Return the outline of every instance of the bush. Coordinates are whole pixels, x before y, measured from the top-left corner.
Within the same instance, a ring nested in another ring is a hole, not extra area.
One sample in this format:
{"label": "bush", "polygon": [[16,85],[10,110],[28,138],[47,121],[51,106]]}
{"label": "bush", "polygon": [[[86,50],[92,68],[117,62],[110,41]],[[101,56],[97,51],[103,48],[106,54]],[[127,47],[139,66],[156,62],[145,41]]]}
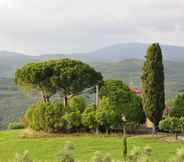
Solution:
{"label": "bush", "polygon": [[82,123],[87,129],[91,129],[93,130],[95,129],[97,125],[96,118],[96,106],[92,104],[93,105],[88,105],[88,107],[87,107],[82,115]]}
{"label": "bush", "polygon": [[179,150],[178,148],[176,155],[171,161],[172,162],[183,162],[184,160],[184,148],[180,148]]}
{"label": "bush", "polygon": [[46,103],[44,102],[40,102],[30,108],[26,113],[26,116],[31,128],[38,131],[42,130],[46,132],[58,132],[64,129],[65,123],[64,119],[63,118],[65,112],[62,104],[57,102],[50,102]]}
{"label": "bush", "polygon": [[15,158],[15,162],[33,162],[33,161],[28,151],[24,151],[26,152],[19,154],[17,153]]}
{"label": "bush", "polygon": [[[110,111],[114,113],[113,114],[110,118],[112,117],[113,118],[112,123],[108,124],[109,126],[114,128],[114,129],[118,130],[122,129],[122,114],[124,114],[125,115],[128,122],[134,122],[140,125],[144,123],[146,119],[146,117],[143,109],[141,97],[136,95],[132,92],[131,93],[128,87],[128,86],[121,81],[115,80],[109,80],[105,81],[100,90],[100,93],[101,101],[103,101],[100,106],[101,107],[107,109],[109,106],[110,107]],[[107,99],[108,97],[108,102],[104,100],[104,95]],[[105,106],[102,105],[105,104]]]}
{"label": "bush", "polygon": [[172,116],[177,117],[184,117],[184,93],[182,94],[177,95],[176,99],[174,101],[173,105],[173,109],[171,113]]}
{"label": "bush", "polygon": [[182,117],[183,118],[169,117],[164,118],[166,119],[161,120],[159,124],[159,128],[164,131],[170,132],[171,133],[175,133],[176,137],[177,140],[177,134],[183,132],[184,130],[184,118]]}
{"label": "bush", "polygon": [[151,162],[152,160],[151,161],[152,150],[151,148],[147,146],[148,147],[144,147],[143,149],[139,147],[135,147],[131,150],[129,155],[128,156],[128,161],[131,162]]}
{"label": "bush", "polygon": [[18,122],[11,122],[10,124],[9,122],[8,129],[22,129],[26,127],[22,124],[23,123]]}
{"label": "bush", "polygon": [[74,146],[69,142],[67,142],[64,147],[61,153],[58,154],[58,162],[74,162]]}
{"label": "bush", "polygon": [[98,151],[97,150],[91,160],[91,162],[112,162],[112,158],[111,157],[109,154],[104,154]]}
{"label": "bush", "polygon": [[79,112],[83,113],[86,107],[86,102],[84,97],[80,96],[76,96],[72,98],[69,100],[69,109],[72,111],[81,111]]}
{"label": "bush", "polygon": [[70,132],[74,132],[79,131],[82,126],[81,119],[81,115],[80,111],[75,111],[73,112],[65,113],[65,116],[64,114],[63,118],[66,124],[66,129],[70,131]]}

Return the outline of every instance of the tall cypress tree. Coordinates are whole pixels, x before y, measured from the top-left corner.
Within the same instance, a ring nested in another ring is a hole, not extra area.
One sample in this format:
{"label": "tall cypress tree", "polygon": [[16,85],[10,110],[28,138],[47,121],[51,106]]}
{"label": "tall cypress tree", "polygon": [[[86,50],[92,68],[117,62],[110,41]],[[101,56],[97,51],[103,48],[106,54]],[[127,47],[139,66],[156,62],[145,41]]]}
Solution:
{"label": "tall cypress tree", "polygon": [[164,77],[164,68],[162,58],[162,52],[160,47],[158,43],[153,43],[147,50],[146,61],[145,59],[143,70],[142,80],[143,96],[143,107],[147,117],[153,124],[153,133],[155,133],[156,129],[158,126],[159,122],[162,118],[163,113],[165,106]]}

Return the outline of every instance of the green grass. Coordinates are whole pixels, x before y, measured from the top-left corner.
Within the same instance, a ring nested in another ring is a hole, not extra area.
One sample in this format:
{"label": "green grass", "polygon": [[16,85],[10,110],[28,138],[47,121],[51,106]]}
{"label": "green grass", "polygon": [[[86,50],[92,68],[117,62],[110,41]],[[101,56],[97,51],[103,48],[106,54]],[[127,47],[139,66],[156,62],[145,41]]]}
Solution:
{"label": "green grass", "polygon": [[[59,151],[61,151],[66,141],[70,141],[74,144],[75,148],[75,155],[76,159],[80,160],[84,160],[89,159],[93,155],[95,151],[99,151],[111,154],[114,159],[121,159],[122,137],[107,137],[87,135],[77,136],[67,135],[63,137],[56,137],[28,139],[24,139],[18,138],[18,134],[19,134],[21,130],[14,131],[4,131],[0,132],[0,160],[6,160],[14,158],[16,152],[20,153],[28,149],[32,156],[36,160],[47,160],[52,161],[56,160],[56,156]],[[150,146],[153,150],[153,159],[163,161],[168,159],[174,155],[178,147],[184,146],[181,142],[175,143],[169,143],[156,138],[140,137],[129,137],[128,140],[128,145],[130,150],[134,146],[141,146],[139,147]]]}

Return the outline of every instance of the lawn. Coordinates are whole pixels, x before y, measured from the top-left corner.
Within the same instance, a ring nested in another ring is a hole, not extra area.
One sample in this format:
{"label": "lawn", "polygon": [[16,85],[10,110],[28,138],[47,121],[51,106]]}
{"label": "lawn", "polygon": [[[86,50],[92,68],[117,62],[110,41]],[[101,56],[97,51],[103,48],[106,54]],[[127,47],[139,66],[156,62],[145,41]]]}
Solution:
{"label": "lawn", "polygon": [[[20,153],[28,149],[32,156],[36,160],[44,160],[55,161],[57,153],[62,149],[67,140],[74,144],[75,148],[75,155],[76,159],[80,160],[84,160],[89,159],[93,155],[95,151],[99,151],[111,154],[114,159],[121,159],[122,137],[106,137],[90,135],[82,135],[78,136],[74,135],[67,135],[63,137],[54,137],[44,138],[26,139],[18,138],[18,134],[20,133],[20,130],[16,131],[0,131],[0,161],[3,160],[12,159],[15,155],[16,152]],[[154,138],[138,136],[136,137],[132,137],[128,138],[128,145],[130,149],[134,146],[141,146],[139,147],[150,146],[153,150],[153,159],[163,161],[173,156],[178,148],[184,146],[181,142],[175,142],[170,143],[157,138]]]}

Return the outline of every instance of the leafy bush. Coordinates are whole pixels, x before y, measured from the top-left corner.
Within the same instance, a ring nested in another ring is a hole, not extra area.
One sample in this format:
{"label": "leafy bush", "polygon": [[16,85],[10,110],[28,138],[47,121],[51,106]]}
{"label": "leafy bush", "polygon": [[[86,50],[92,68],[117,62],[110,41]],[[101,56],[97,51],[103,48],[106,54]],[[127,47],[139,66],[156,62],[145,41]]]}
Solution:
{"label": "leafy bush", "polygon": [[112,129],[114,126],[115,116],[116,118],[115,113],[112,108],[110,104],[109,99],[108,97],[103,96],[96,111],[96,120],[98,127],[102,128],[103,130],[104,128],[107,134],[111,128]]}
{"label": "leafy bush", "polygon": [[[134,122],[138,124],[140,124],[144,123],[146,119],[142,104],[141,97],[136,95],[132,92],[131,93],[128,87],[128,86],[121,81],[115,80],[109,80],[105,81],[100,90],[100,94],[101,100],[105,103],[101,103],[100,107],[101,107],[107,107],[107,103],[107,101],[103,101],[105,96],[107,98],[108,98],[108,106],[113,113],[113,119],[111,124],[111,128],[113,124],[114,129],[122,129],[122,114],[124,114],[125,115],[128,122]],[[106,104],[105,106],[102,105],[104,104]]]}
{"label": "leafy bush", "polygon": [[84,97],[80,96],[76,96],[72,98],[69,100],[69,109],[72,111],[80,111],[81,113],[84,112],[84,111],[86,107],[86,102]]}
{"label": "leafy bush", "polygon": [[110,154],[104,154],[98,151],[96,151],[93,157],[92,156],[91,162],[112,162],[112,158],[111,158]]}
{"label": "leafy bush", "polygon": [[46,102],[48,103],[42,102],[40,102],[30,108],[26,113],[27,119],[29,121],[31,129],[32,128],[38,131],[42,130],[46,132],[57,132],[61,131],[64,127],[65,125],[63,117],[64,113],[65,113],[63,105],[57,102]]}
{"label": "leafy bush", "polygon": [[9,122],[8,129],[22,129],[26,127],[22,124],[23,123],[18,122],[11,122],[10,124]]}
{"label": "leafy bush", "polygon": [[184,130],[184,118],[182,117],[183,118],[169,117],[164,118],[166,119],[161,120],[159,124],[159,128],[163,130],[171,133],[175,133],[176,137],[177,140],[177,134],[183,132]]}
{"label": "leafy bush", "polygon": [[88,107],[87,107],[82,115],[82,123],[86,128],[94,130],[95,129],[97,125],[96,120],[96,106],[94,105],[88,105]]}
{"label": "leafy bush", "polygon": [[184,160],[184,148],[180,148],[179,150],[178,148],[176,155],[171,161],[172,162],[183,162]]}
{"label": "leafy bush", "polygon": [[69,142],[67,142],[64,147],[62,151],[58,154],[58,162],[74,162],[74,146]]}
{"label": "leafy bush", "polygon": [[151,161],[152,150],[151,148],[147,146],[148,147],[144,147],[143,149],[139,147],[135,147],[131,150],[129,155],[128,156],[128,161],[131,162],[151,162],[152,160]]}
{"label": "leafy bush", "polygon": [[28,151],[26,151],[20,154],[17,153],[15,157],[15,160],[13,161],[18,162],[33,162],[32,158],[31,157],[31,156]]}
{"label": "leafy bush", "polygon": [[184,117],[184,93],[180,94],[179,94],[174,101],[173,105],[173,109],[171,113],[172,116],[177,117]]}
{"label": "leafy bush", "polygon": [[73,112],[65,113],[65,116],[64,114],[63,118],[66,124],[66,129],[70,131],[70,132],[74,132],[79,131],[82,126],[81,119],[81,115],[80,111],[75,111]]}

